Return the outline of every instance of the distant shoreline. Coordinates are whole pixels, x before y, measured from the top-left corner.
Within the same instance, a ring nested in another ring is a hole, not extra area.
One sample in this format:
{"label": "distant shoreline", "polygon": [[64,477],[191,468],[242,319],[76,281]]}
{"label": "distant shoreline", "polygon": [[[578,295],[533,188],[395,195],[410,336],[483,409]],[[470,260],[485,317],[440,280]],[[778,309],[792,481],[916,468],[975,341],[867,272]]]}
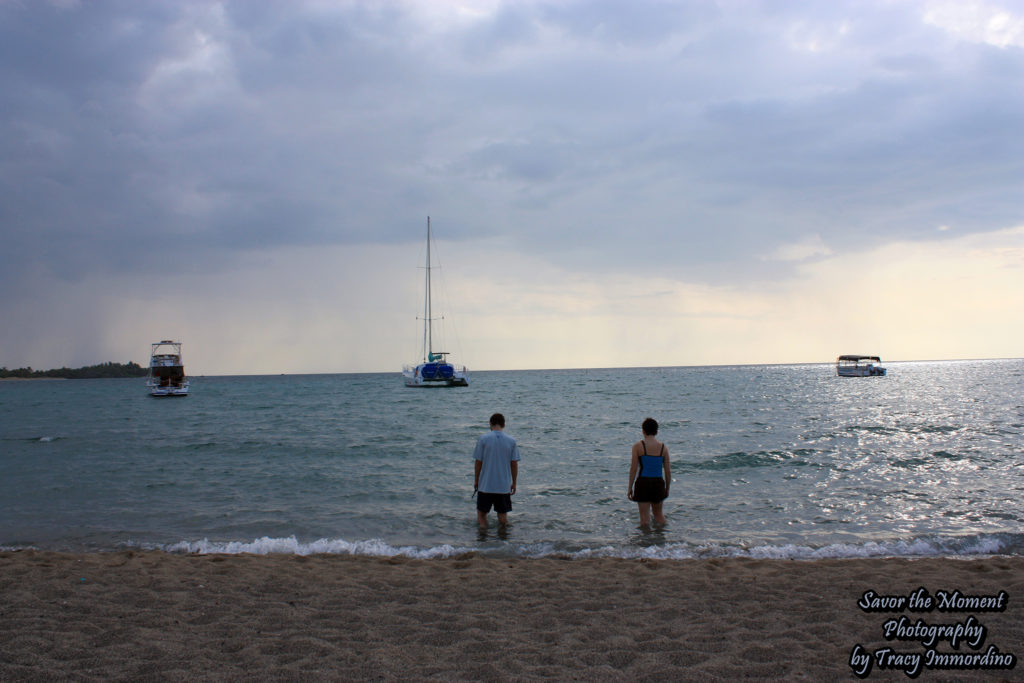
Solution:
{"label": "distant shoreline", "polygon": [[145,377],[149,370],[131,360],[127,363],[108,362],[75,368],[63,367],[46,370],[35,370],[30,367],[25,367],[10,369],[6,367],[0,367],[0,379],[94,379],[117,378],[134,378]]}
{"label": "distant shoreline", "polygon": [[65,377],[0,377],[0,382],[11,381],[64,381],[70,379]]}

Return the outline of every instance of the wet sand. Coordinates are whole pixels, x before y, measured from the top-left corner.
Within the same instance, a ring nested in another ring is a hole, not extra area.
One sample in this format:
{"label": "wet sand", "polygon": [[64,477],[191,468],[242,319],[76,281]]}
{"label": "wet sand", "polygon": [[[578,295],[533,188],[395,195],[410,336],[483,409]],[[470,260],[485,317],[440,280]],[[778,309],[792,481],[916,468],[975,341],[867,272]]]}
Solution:
{"label": "wet sand", "polygon": [[[703,560],[503,559],[472,555],[442,560],[332,556],[177,555],[158,552],[79,554],[20,551],[0,553],[0,680],[424,680],[800,680],[856,680],[849,662],[857,644],[869,655],[884,647],[921,656],[928,650],[920,641],[884,640],[883,623],[901,617],[930,624],[955,624],[971,617],[987,628],[981,648],[939,642],[936,651],[983,654],[994,644],[1002,654],[1024,655],[1024,558],[793,560],[707,559]],[[1005,591],[1006,611],[867,612],[857,605],[867,591],[906,598],[923,586],[934,599],[940,590],[987,597]],[[1007,671],[924,670],[919,680],[1024,680],[1024,665]],[[909,680],[902,671],[873,667],[870,680]]]}

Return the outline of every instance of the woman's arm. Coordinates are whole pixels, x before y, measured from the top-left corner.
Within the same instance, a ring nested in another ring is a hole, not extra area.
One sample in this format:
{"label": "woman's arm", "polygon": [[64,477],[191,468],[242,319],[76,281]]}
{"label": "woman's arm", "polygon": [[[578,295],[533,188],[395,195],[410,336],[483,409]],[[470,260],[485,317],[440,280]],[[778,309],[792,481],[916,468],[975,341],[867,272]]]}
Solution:
{"label": "woman's arm", "polygon": [[630,467],[627,493],[628,500],[632,500],[634,496],[634,484],[639,464],[639,457],[636,445],[634,445],[631,454],[631,465]]}
{"label": "woman's arm", "polygon": [[669,455],[667,447],[663,451],[663,466],[665,478],[665,495],[668,496],[671,480],[671,471]]}

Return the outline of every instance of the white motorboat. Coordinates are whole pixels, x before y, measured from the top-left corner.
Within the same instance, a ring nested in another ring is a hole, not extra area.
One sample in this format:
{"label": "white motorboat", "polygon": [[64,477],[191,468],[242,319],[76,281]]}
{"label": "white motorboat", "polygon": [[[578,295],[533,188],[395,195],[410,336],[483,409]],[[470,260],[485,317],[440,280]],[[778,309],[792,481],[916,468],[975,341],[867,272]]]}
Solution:
{"label": "white motorboat", "polygon": [[836,367],[837,375],[843,377],[855,377],[886,376],[886,368],[881,366],[880,357],[876,356],[856,355],[842,355],[837,358]]}
{"label": "white motorboat", "polygon": [[165,340],[151,344],[151,355],[149,373],[147,384],[150,390],[150,395],[156,397],[174,397],[187,396],[189,391],[189,381],[186,377],[181,354],[181,342]]}
{"label": "white motorboat", "polygon": [[433,350],[433,324],[434,320],[431,301],[431,258],[430,253],[431,235],[430,220],[428,216],[427,225],[426,276],[425,289],[423,353],[421,362],[403,365],[403,374],[405,385],[409,387],[461,387],[468,386],[468,369],[464,366],[456,366],[448,361],[449,352]]}

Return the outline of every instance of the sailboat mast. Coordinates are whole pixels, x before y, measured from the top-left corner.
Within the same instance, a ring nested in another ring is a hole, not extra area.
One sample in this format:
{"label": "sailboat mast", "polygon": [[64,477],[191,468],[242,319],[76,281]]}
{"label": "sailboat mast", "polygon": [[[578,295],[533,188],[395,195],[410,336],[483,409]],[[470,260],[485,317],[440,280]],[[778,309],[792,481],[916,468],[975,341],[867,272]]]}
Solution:
{"label": "sailboat mast", "polygon": [[426,274],[425,311],[425,356],[424,360],[431,360],[432,350],[432,316],[431,293],[431,269],[430,246],[431,237],[430,222],[430,218],[428,215],[427,224]]}

